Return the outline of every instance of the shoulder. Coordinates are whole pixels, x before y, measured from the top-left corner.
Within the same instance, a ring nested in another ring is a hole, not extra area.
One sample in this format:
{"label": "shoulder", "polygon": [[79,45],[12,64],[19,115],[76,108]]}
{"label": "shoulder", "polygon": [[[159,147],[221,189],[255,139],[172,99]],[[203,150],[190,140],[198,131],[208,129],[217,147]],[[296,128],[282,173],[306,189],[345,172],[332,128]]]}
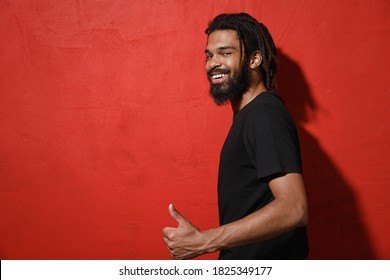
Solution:
{"label": "shoulder", "polygon": [[248,120],[255,120],[260,121],[260,119],[271,120],[276,119],[274,120],[281,119],[292,119],[287,109],[284,104],[283,100],[275,94],[267,93],[263,93],[256,98],[253,102],[254,102],[248,111],[247,116]]}
{"label": "shoulder", "polygon": [[255,102],[248,111],[246,116],[245,123],[245,127],[250,130],[256,130],[262,133],[266,133],[270,131],[280,130],[285,131],[292,131],[296,130],[294,122],[285,105],[284,104],[283,100],[274,94],[265,93],[260,95],[258,99],[254,100]]}
{"label": "shoulder", "polygon": [[274,112],[285,113],[287,112],[284,102],[276,93],[270,92],[266,92],[259,94],[249,105],[248,111],[248,115],[259,114],[266,113],[266,112],[270,113]]}

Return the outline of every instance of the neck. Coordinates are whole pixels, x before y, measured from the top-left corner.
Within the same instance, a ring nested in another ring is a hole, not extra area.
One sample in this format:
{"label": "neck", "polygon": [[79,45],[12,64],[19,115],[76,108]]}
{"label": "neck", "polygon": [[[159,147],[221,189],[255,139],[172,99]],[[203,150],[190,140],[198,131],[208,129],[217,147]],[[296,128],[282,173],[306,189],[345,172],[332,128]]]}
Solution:
{"label": "neck", "polygon": [[248,91],[244,93],[240,99],[234,100],[231,101],[231,104],[233,112],[236,113],[238,112],[248,104],[260,94],[268,90],[266,88],[262,80],[254,85],[252,84],[248,90]]}

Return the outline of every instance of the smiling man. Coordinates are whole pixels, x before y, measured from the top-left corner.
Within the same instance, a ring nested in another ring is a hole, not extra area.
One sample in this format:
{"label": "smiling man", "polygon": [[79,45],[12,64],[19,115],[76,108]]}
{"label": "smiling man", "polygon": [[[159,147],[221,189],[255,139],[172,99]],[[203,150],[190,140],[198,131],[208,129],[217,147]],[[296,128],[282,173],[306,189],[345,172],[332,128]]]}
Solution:
{"label": "smiling man", "polygon": [[[211,84],[210,89],[210,93],[217,104],[222,105],[231,100],[234,100],[248,90],[250,85],[250,70],[247,59],[242,60],[240,44],[237,38],[236,30],[223,30],[218,32],[214,32],[209,36],[208,43],[208,47],[205,51],[206,59],[206,69],[208,78]],[[224,67],[220,67],[223,61]]]}
{"label": "smiling man", "polygon": [[173,205],[169,205],[169,213],[179,223],[177,228],[167,227],[163,229],[164,239],[173,259],[188,259],[220,250],[219,259],[305,259],[308,255],[308,244],[306,230],[308,215],[306,195],[303,182],[299,142],[295,125],[283,102],[275,92],[276,84],[275,76],[277,59],[275,46],[272,38],[266,27],[248,14],[221,14],[211,21],[206,31],[208,38],[205,52],[206,58],[205,68],[210,85],[210,93],[216,104],[221,105],[230,102],[234,114],[233,123],[221,151],[218,184],[219,227],[206,230],[200,230],[176,210]]}

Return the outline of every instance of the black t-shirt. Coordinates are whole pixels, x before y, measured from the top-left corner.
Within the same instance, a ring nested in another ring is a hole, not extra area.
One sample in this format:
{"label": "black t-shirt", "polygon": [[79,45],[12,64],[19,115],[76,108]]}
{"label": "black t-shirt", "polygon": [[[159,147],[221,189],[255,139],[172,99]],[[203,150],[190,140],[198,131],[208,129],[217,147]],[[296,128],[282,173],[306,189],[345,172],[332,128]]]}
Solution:
{"label": "black t-shirt", "polygon": [[[233,123],[221,151],[218,184],[218,199],[220,224],[223,225],[240,219],[270,203],[274,198],[268,184],[269,179],[285,173],[302,173],[302,168],[299,143],[296,127],[281,98],[272,92],[265,92],[260,94],[252,101],[234,115]],[[269,240],[228,249],[220,251],[219,259],[305,259],[308,254],[308,245],[305,227],[301,227]]]}

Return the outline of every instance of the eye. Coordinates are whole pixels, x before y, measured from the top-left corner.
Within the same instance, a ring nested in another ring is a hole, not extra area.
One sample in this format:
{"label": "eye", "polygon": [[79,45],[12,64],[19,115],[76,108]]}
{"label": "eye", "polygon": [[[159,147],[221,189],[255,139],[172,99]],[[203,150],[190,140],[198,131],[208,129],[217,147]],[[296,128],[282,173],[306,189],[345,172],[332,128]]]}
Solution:
{"label": "eye", "polygon": [[212,54],[207,54],[205,55],[206,59],[206,60],[210,60],[213,56]]}
{"label": "eye", "polygon": [[223,54],[223,56],[227,56],[231,55],[231,52],[223,52],[222,56]]}

